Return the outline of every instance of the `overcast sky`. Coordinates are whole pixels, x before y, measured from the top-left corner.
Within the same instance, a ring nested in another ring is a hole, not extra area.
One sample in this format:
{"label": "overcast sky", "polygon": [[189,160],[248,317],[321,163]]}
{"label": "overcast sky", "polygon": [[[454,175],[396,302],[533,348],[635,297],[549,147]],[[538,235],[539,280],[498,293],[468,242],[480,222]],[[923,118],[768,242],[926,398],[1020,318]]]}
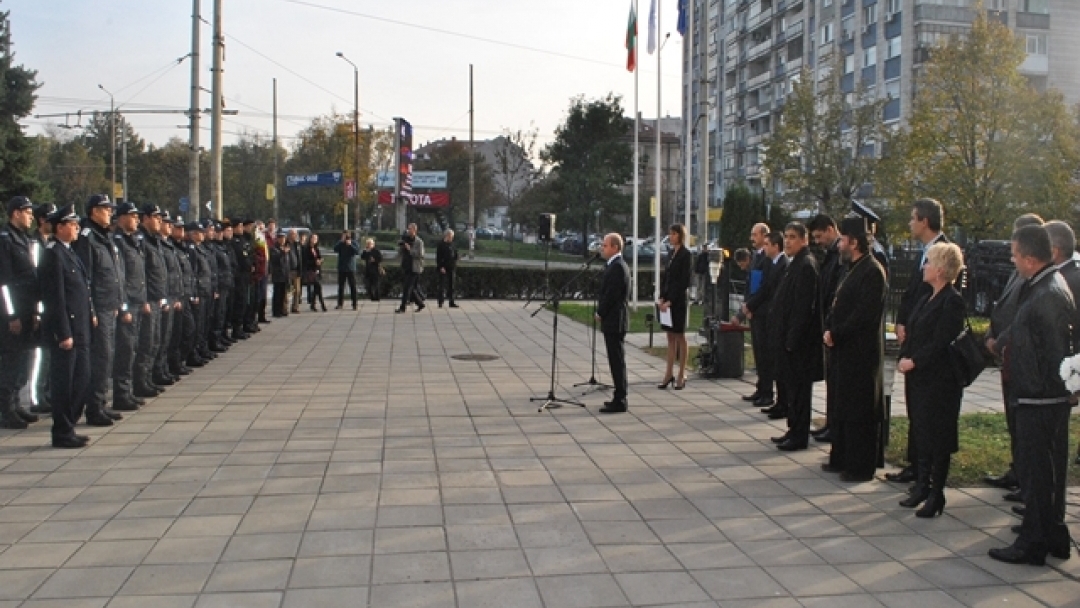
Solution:
{"label": "overcast sky", "polygon": [[[506,129],[538,128],[541,145],[549,141],[575,95],[598,98],[612,92],[621,95],[628,116],[634,109],[634,77],[625,68],[624,42],[631,0],[223,0],[226,53],[224,90],[227,108],[240,111],[238,116],[225,116],[226,143],[244,131],[271,134],[272,78],[278,81],[279,134],[287,147],[313,117],[336,111],[351,115],[353,104],[353,68],[334,55],[339,50],[359,66],[361,122],[381,127],[400,115],[414,123],[416,144],[449,137],[468,138],[468,70],[474,64],[476,139],[492,138]],[[191,63],[176,61],[191,52],[191,0],[0,0],[0,9],[9,11],[16,62],[39,72],[37,114],[108,111],[110,100],[98,85],[110,90],[121,109],[185,109],[189,105]],[[676,0],[661,0],[661,33],[672,33],[663,51],[663,115],[680,115],[682,37],[675,31]],[[640,109],[646,118],[657,115],[657,58],[644,53],[650,0],[640,0]],[[174,136],[187,140],[184,115],[128,115],[141,137],[160,146]],[[210,88],[213,0],[202,0],[202,87]],[[38,133],[48,121],[64,123],[63,118],[25,120],[30,133]],[[202,146],[209,146],[209,120],[203,120]],[[210,107],[210,93],[202,94],[201,106]]]}

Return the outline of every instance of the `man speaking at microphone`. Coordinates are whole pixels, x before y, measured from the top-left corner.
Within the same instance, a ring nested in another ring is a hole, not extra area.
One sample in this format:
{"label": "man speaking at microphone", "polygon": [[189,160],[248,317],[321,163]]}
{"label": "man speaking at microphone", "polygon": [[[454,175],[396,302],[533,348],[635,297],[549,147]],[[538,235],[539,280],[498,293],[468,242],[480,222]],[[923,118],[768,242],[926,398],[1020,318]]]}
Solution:
{"label": "man speaking at microphone", "polygon": [[604,338],[614,390],[613,398],[600,409],[600,413],[619,413],[626,412],[628,408],[627,397],[628,390],[627,371],[625,358],[624,341],[629,325],[627,302],[630,285],[630,276],[628,268],[621,255],[623,244],[621,236],[616,233],[609,233],[604,238],[600,253],[607,263],[602,279],[596,316]]}

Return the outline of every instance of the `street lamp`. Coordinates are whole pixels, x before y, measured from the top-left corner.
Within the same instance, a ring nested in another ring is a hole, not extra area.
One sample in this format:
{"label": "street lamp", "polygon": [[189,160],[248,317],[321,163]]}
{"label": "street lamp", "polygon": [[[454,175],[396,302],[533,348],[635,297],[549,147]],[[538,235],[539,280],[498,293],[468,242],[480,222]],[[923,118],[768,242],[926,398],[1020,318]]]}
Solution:
{"label": "street lamp", "polygon": [[356,207],[356,224],[353,229],[359,228],[361,214],[360,211],[360,199],[359,195],[360,181],[360,167],[359,116],[358,93],[358,67],[339,50],[335,55],[348,63],[353,67],[354,75],[354,175],[354,195]]}
{"label": "street lamp", "polygon": [[102,85],[98,83],[98,88],[110,96],[110,136],[111,158],[111,180],[112,184],[110,188],[110,196],[115,196],[116,172],[116,159],[115,120],[115,106],[113,94]]}

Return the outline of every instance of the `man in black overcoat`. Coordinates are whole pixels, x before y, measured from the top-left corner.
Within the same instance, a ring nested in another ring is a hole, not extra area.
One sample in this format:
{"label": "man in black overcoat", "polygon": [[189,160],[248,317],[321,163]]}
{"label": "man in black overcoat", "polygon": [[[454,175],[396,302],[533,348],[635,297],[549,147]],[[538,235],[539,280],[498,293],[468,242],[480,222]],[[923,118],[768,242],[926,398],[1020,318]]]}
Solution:
{"label": "man in black overcoat", "polygon": [[[825,252],[820,268],[819,290],[817,294],[819,309],[823,318],[827,318],[837,290],[846,268],[840,249],[840,237],[835,220],[827,215],[820,214],[811,219],[807,226],[816,245]],[[825,351],[826,395],[826,424],[812,432],[816,440],[822,442],[831,442],[834,434],[829,430],[834,411],[838,380],[833,372],[833,367],[829,350]]]}
{"label": "man in black overcoat", "polygon": [[883,394],[884,336],[883,331],[885,297],[887,288],[884,270],[871,253],[865,222],[860,216],[842,220],[839,248],[848,269],[837,289],[825,324],[824,343],[829,349],[830,372],[835,380],[828,390],[835,391],[829,423],[834,436],[829,461],[823,468],[831,472],[839,472],[841,480],[850,482],[869,481],[875,472],[884,411]]}
{"label": "man in black overcoat", "polygon": [[[787,258],[783,254],[783,234],[777,230],[767,235],[763,250],[767,263],[763,268],[763,275],[761,287],[745,301],[742,311],[750,320],[752,329],[757,326],[761,337],[760,354],[755,350],[755,361],[758,369],[759,393],[764,386],[767,390],[767,397],[754,402],[759,407],[773,406],[763,411],[773,419],[787,418],[787,394],[782,379],[776,375],[777,353],[767,345],[769,322],[769,313],[775,294],[787,268]],[[776,389],[776,403],[773,405],[773,387],[775,383]]]}
{"label": "man in black overcoat", "polygon": [[789,264],[775,296],[770,313],[770,345],[779,351],[778,377],[783,376],[787,387],[788,413],[788,432],[783,436],[775,439],[779,450],[792,451],[806,449],[809,438],[813,383],[823,378],[822,320],[817,298],[819,277],[818,264],[808,249],[808,233],[805,226],[797,222],[786,225],[784,234],[785,252],[789,259]]}
{"label": "man in black overcoat", "polygon": [[70,203],[50,216],[50,222],[55,226],[56,240],[49,244],[44,257],[40,277],[43,308],[42,323],[42,339],[50,349],[50,369],[53,404],[52,446],[59,448],[82,448],[88,443],[88,437],[75,434],[75,424],[81,416],[90,390],[90,352],[92,331],[97,322],[91,298],[90,277],[83,263],[70,247],[79,235],[79,219]]}
{"label": "man in black overcoat", "polygon": [[[774,374],[768,362],[767,333],[763,315],[761,319],[750,317],[751,341],[758,377],[754,393],[743,396],[743,400],[752,402],[756,407],[766,407],[773,404],[774,392],[773,393]],[[754,252],[750,261],[747,285],[747,302],[756,297],[761,300],[759,295],[764,287],[772,265],[769,257],[765,251],[765,244],[770,230],[768,224],[758,223],[753,226],[750,237]]]}
{"label": "man in black overcoat", "polygon": [[629,316],[627,308],[627,302],[630,286],[630,275],[628,267],[622,257],[623,240],[617,233],[611,233],[605,236],[601,248],[601,256],[608,261],[602,278],[596,314],[605,343],[614,390],[613,398],[600,409],[600,413],[617,413],[626,412],[628,408],[628,385],[624,343],[625,337],[629,327]]}
{"label": "man in black overcoat", "polygon": [[[926,198],[917,200],[913,203],[909,223],[912,238],[923,243],[922,254],[912,270],[908,286],[901,299],[895,322],[895,331],[897,338],[901,344],[905,341],[905,326],[915,304],[925,295],[931,292],[932,288],[923,281],[922,269],[926,262],[925,251],[938,242],[951,242],[943,233],[944,221],[944,213],[941,203],[933,199]],[[910,425],[907,440],[907,456],[908,466],[897,473],[888,473],[884,476],[889,481],[901,483],[910,483],[916,480],[915,464],[918,460],[913,432]]]}

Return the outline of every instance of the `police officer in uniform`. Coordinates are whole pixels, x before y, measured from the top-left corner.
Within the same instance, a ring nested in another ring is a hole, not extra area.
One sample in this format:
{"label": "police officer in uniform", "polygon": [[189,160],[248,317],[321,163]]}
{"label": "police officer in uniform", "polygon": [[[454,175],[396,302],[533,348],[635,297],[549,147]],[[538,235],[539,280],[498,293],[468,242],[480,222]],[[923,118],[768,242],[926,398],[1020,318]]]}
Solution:
{"label": "police officer in uniform", "polygon": [[[32,369],[30,377],[32,405],[29,410],[35,414],[51,414],[51,401],[49,397],[49,349],[40,343],[34,349]],[[56,212],[56,206],[51,203],[43,203],[34,207],[33,214],[37,229],[34,237],[38,243],[35,259],[35,266],[40,267],[45,248],[53,239],[52,224],[47,221],[48,216]],[[42,311],[39,302],[38,314]]]}
{"label": "police officer in uniform", "polygon": [[142,323],[151,323],[152,308],[147,299],[146,277],[142,235],[139,231],[139,211],[135,204],[126,201],[117,207],[116,226],[112,238],[123,262],[124,271],[123,300],[117,320],[113,377],[113,408],[122,410],[136,404],[133,392],[133,373]]}
{"label": "police officer in uniform", "polygon": [[196,310],[199,303],[195,288],[195,279],[187,247],[188,243],[185,239],[186,227],[179,216],[173,224],[171,242],[175,250],[175,256],[180,269],[182,307],[174,320],[172,341],[173,345],[170,349],[170,357],[178,357],[179,361],[190,367],[202,367],[207,362],[195,354]]}
{"label": "police officer in uniform", "polygon": [[191,308],[194,322],[194,335],[188,364],[200,360],[203,365],[211,359],[206,349],[206,336],[207,316],[213,300],[213,275],[208,256],[202,244],[205,236],[203,226],[197,222],[189,222],[185,227],[186,234],[185,249],[190,265],[194,295]]}
{"label": "police officer in uniform", "polygon": [[[165,248],[160,234],[163,212],[157,205],[147,204],[142,207],[137,235],[142,252],[146,294],[148,310],[142,317],[139,328],[138,343],[132,377],[131,403],[124,404],[125,408],[134,409],[144,404],[139,394],[148,394],[155,385],[172,384],[171,380],[159,375],[155,366],[160,345],[163,317],[170,309],[167,294],[167,271]],[[118,400],[114,399],[114,409],[121,409]]]}
{"label": "police officer in uniform", "polygon": [[85,209],[88,217],[83,219],[80,234],[73,247],[88,275],[98,323],[93,329],[90,348],[91,370],[91,384],[85,409],[87,424],[94,426],[110,426],[121,414],[106,412],[107,397],[111,379],[114,355],[116,322],[123,300],[124,270],[117,247],[112,241],[109,229],[115,206],[107,195],[92,195],[87,201]]}
{"label": "police officer in uniform", "polygon": [[219,296],[215,306],[214,325],[212,332],[213,340],[211,344],[211,351],[216,347],[223,353],[233,342],[228,336],[226,331],[234,281],[235,255],[231,246],[231,227],[227,220],[216,225],[216,238],[213,249],[217,260],[217,288]]}
{"label": "police officer in uniform", "polygon": [[91,380],[91,365],[90,356],[93,326],[98,325],[92,302],[89,274],[71,246],[79,236],[79,219],[70,203],[50,216],[49,220],[55,227],[56,240],[46,249],[41,269],[40,282],[43,307],[42,320],[42,335],[50,350],[50,370],[53,404],[52,446],[58,448],[82,448],[88,443],[89,437],[75,433],[74,428],[88,399]]}
{"label": "police officer in uniform", "polygon": [[235,340],[243,340],[250,337],[244,326],[250,304],[251,295],[250,290],[253,259],[252,254],[252,246],[246,230],[252,223],[245,219],[241,219],[236,222],[236,229],[230,244],[232,248],[236,262],[234,277],[233,301],[230,313],[230,321],[232,329],[231,338]]}
{"label": "police officer in uniform", "polygon": [[0,231],[0,308],[3,312],[4,324],[0,331],[0,415],[0,428],[25,429],[30,424],[40,419],[20,406],[19,393],[29,380],[31,369],[31,357],[40,320],[38,308],[40,297],[34,251],[39,244],[29,234],[33,218],[33,205],[27,197],[17,196],[7,202],[8,225]]}
{"label": "police officer in uniform", "polygon": [[[168,272],[167,292],[172,311],[163,318],[164,329],[159,357],[165,359],[165,366],[173,377],[180,377],[191,373],[184,363],[179,351],[184,322],[183,319],[188,303],[186,291],[186,280],[180,260],[186,258],[182,249],[182,244],[173,238],[173,233],[177,226],[177,220],[172,218],[165,212],[161,229],[162,239]],[[181,223],[179,230],[181,237],[183,232]]]}

